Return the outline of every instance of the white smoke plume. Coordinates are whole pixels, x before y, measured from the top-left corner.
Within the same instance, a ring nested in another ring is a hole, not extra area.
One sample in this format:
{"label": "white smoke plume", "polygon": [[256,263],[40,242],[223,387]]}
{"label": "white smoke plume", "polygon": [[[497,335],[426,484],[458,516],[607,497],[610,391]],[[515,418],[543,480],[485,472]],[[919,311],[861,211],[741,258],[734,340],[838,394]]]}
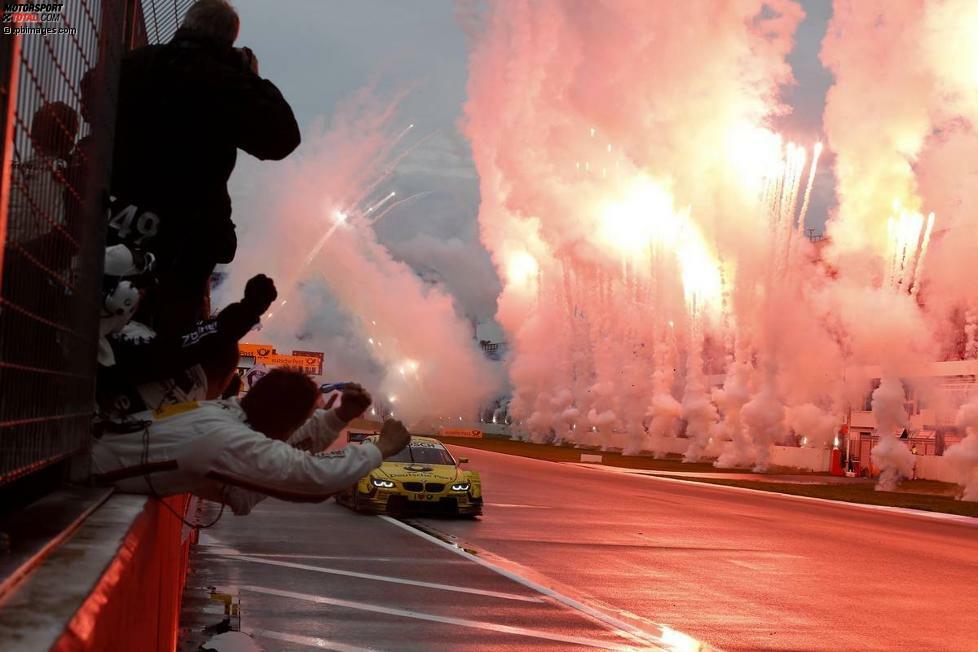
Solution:
{"label": "white smoke plume", "polygon": [[908,424],[905,406],[905,390],[900,380],[892,376],[884,375],[879,386],[872,394],[872,410],[876,423],[876,433],[880,440],[871,452],[872,462],[881,472],[876,486],[878,490],[893,491],[902,479],[912,477],[915,459],[907,446],[897,437]]}
{"label": "white smoke plume", "polygon": [[[460,316],[452,297],[440,283],[426,283],[409,265],[395,259],[378,240],[373,225],[404,201],[390,185],[391,174],[410,147],[410,127],[396,125],[396,102],[381,103],[365,89],[338,109],[328,129],[318,124],[307,130],[300,150],[259,181],[267,189],[257,205],[236,213],[244,231],[238,258],[231,267],[232,287],[239,287],[250,276],[261,271],[273,277],[281,295],[264,319],[260,338],[288,353],[292,348],[327,350],[326,374],[361,373],[341,380],[363,380],[399,417],[411,422],[445,423],[474,420],[478,409],[499,385],[498,373],[477,347],[471,323]],[[347,333],[340,339],[332,327],[344,324],[329,314],[338,308],[346,318]],[[409,246],[415,259],[423,259],[421,240]],[[434,256],[445,248],[439,243],[427,242]],[[334,355],[346,364],[332,366]]]}
{"label": "white smoke plume", "polygon": [[748,350],[742,341],[738,343],[737,356],[729,369],[722,389],[714,390],[715,401],[723,414],[723,433],[728,439],[715,463],[718,468],[726,468],[749,467],[754,462],[755,456],[754,445],[742,416],[742,410],[751,398],[751,389],[750,385],[752,369],[748,361]]}
{"label": "white smoke plume", "polygon": [[664,457],[665,438],[674,434],[674,428],[682,413],[682,405],[673,397],[672,388],[674,377],[674,347],[667,341],[660,341],[655,346],[655,367],[652,380],[652,399],[647,411],[648,423],[648,436],[645,449],[652,451],[656,457]]}
{"label": "white smoke plume", "polygon": [[[911,473],[913,457],[888,431],[907,418],[897,388],[899,371],[944,358],[970,357],[973,352],[973,321],[968,315],[978,287],[978,264],[972,243],[978,234],[978,194],[976,181],[978,99],[973,74],[978,59],[972,33],[978,21],[978,6],[966,0],[889,2],[878,0],[854,3],[838,0],[823,48],[822,59],[835,75],[835,84],[829,92],[824,121],[830,147],[836,152],[839,206],[828,227],[832,240],[828,257],[842,279],[832,291],[839,310],[846,312],[853,355],[866,364],[881,364],[886,378],[874,397],[874,413],[879,410],[880,445],[873,455],[883,469],[880,486],[891,486]],[[872,129],[854,127],[871,114]],[[858,312],[877,316],[859,324]]]}
{"label": "white smoke plume", "polygon": [[944,455],[956,477],[956,482],[962,487],[961,500],[978,502],[978,399],[974,399],[961,407],[957,416],[957,424],[959,429],[966,434],[965,438],[960,442],[948,448]]}
{"label": "white smoke plume", "polygon": [[777,395],[773,382],[769,380],[763,383],[759,392],[743,407],[741,412],[744,423],[749,427],[753,440],[755,457],[753,471],[764,472],[769,469],[771,458],[771,446],[782,441],[786,433],[784,404]]}
{"label": "white smoke plume", "polygon": [[686,434],[689,439],[689,445],[684,455],[684,462],[699,462],[706,451],[717,417],[717,411],[706,388],[702,368],[702,361],[699,344],[692,344],[687,356],[685,389],[682,402],[682,417],[686,423]]}
{"label": "white smoke plume", "polygon": [[[795,2],[667,3],[632,0],[613,3],[489,2],[474,34],[465,127],[480,177],[480,232],[504,283],[497,316],[511,346],[510,377],[515,393],[512,409],[538,439],[559,428],[576,441],[660,454],[680,412],[684,412],[692,444],[689,459],[698,458],[707,446],[716,415],[704,372],[722,370],[725,312],[751,304],[749,285],[759,279],[757,262],[769,254],[766,209],[760,204],[764,175],[781,143],[767,128],[768,119],[786,110],[778,101],[779,87],[792,79],[785,59],[802,12]],[[672,388],[673,360],[690,358],[701,370],[686,373],[685,409]],[[688,341],[693,331],[705,345],[701,354],[671,350],[671,340]],[[749,281],[739,284],[742,304],[726,305],[724,285],[734,286],[742,271]],[[558,411],[551,397],[569,390],[573,400]],[[677,323],[675,337],[666,324]]]}
{"label": "white smoke plume", "polygon": [[787,409],[786,424],[799,436],[804,437],[806,446],[816,448],[823,448],[832,444],[836,436],[841,421],[840,416],[827,411],[812,403],[805,403],[801,405],[791,407]]}

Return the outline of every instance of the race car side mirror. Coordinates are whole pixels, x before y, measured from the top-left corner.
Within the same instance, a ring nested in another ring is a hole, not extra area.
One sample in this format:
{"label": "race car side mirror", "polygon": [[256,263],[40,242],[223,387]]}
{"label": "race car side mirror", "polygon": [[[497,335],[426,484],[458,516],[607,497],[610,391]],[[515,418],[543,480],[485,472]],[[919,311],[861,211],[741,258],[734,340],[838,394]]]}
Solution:
{"label": "race car side mirror", "polygon": [[465,457],[462,457],[458,458],[458,463],[461,464],[467,463],[469,462],[469,458]]}

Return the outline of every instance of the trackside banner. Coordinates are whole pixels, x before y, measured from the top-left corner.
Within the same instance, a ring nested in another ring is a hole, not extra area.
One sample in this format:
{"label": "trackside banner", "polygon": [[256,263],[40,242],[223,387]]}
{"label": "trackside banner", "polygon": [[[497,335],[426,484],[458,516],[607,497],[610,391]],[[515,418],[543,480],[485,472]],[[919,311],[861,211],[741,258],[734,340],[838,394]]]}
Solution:
{"label": "trackside banner", "polygon": [[483,431],[476,429],[467,429],[445,428],[441,428],[439,434],[444,437],[471,438],[479,439],[483,438]]}

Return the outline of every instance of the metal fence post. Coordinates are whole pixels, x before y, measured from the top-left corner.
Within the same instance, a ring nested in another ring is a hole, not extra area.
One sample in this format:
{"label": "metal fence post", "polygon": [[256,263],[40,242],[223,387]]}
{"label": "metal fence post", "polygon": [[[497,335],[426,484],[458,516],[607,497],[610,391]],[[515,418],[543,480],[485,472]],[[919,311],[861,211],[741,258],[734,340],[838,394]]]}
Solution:
{"label": "metal fence post", "polygon": [[[0,90],[2,94],[2,104],[0,104],[0,151],[0,244],[5,243],[10,193],[10,180],[13,151],[13,127],[15,118],[19,72],[20,43],[21,35],[13,35],[0,44]],[[3,266],[3,247],[0,245],[0,282],[2,282]]]}

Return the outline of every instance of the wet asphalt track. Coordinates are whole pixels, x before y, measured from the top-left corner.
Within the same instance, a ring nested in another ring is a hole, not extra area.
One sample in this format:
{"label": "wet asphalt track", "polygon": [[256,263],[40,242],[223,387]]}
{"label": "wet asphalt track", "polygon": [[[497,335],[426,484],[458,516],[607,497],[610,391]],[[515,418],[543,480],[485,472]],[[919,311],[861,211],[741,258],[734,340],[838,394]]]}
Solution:
{"label": "wet asphalt track", "polygon": [[[248,517],[226,516],[196,547],[188,587],[212,585],[240,597],[243,625],[267,650],[544,650],[636,648],[687,642],[677,633],[654,625],[663,622],[726,650],[977,650],[978,523],[917,517],[577,467],[466,449],[470,468],[482,471],[487,503],[484,517],[476,522],[417,517],[408,521],[441,538],[436,540],[383,518],[356,515],[337,505],[295,505],[269,500]],[[443,541],[461,543],[506,576],[448,548]],[[185,627],[202,618],[191,614],[184,617]],[[649,633],[635,636],[634,627]]]}
{"label": "wet asphalt track", "polygon": [[487,505],[482,523],[424,520],[424,524],[554,579],[591,599],[672,626],[726,650],[978,650],[978,519],[917,516],[618,473],[465,449],[471,468],[482,471]]}

